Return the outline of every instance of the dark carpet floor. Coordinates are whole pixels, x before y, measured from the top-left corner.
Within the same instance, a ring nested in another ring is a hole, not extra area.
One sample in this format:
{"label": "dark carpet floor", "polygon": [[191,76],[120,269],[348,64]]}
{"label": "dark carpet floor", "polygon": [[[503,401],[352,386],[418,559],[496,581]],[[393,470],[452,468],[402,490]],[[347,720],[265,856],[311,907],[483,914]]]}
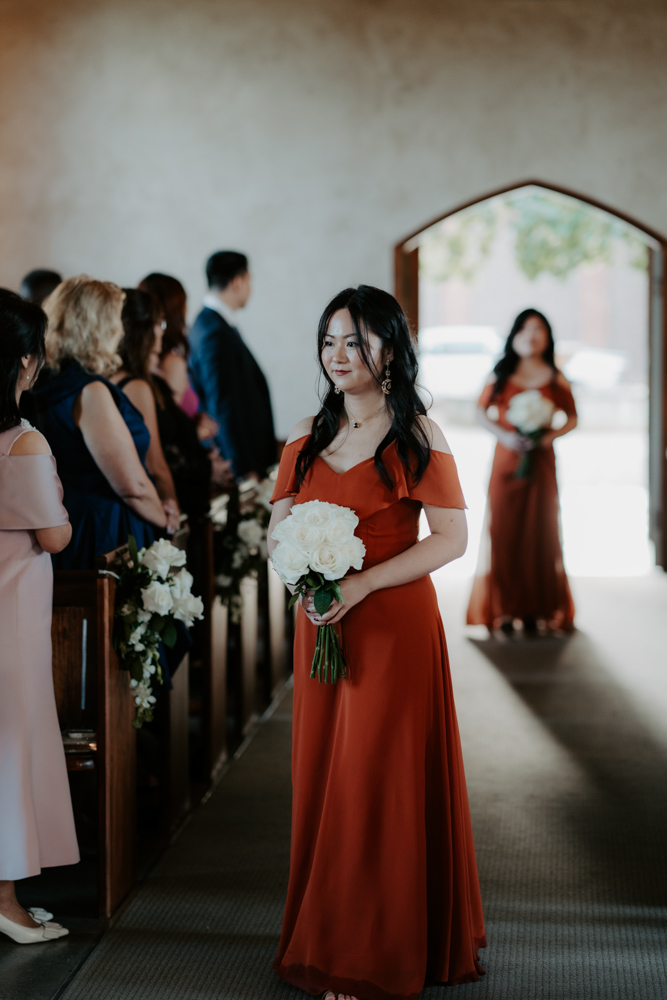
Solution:
{"label": "dark carpet floor", "polygon": [[[641,581],[576,581],[579,631],[567,639],[512,639],[501,643],[467,633],[460,626],[468,585],[442,574],[437,582],[450,646],[489,941],[482,959],[488,974],[479,984],[424,990],[424,1000],[453,996],[465,1000],[660,1000],[667,997],[667,900],[666,877],[667,802],[667,684],[667,580],[660,575]],[[122,917],[105,936],[62,995],[67,1000],[296,1000],[304,995],[275,979],[270,967],[277,946],[288,865],[290,804],[290,698],[289,693],[138,891]]]}

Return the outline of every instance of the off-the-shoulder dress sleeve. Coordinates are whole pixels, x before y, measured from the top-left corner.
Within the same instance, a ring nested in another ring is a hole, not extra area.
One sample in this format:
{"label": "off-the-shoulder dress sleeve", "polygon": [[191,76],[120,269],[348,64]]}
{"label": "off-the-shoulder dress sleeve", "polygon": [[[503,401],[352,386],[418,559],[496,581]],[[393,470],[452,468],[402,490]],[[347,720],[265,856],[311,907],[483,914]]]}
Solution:
{"label": "off-the-shoulder dress sleeve", "polygon": [[274,503],[282,499],[297,495],[299,491],[296,481],[296,462],[305,438],[301,438],[285,446],[281,456],[275,488],[270,502]]}
{"label": "off-the-shoulder dress sleeve", "polygon": [[467,509],[460,483],[454,458],[451,454],[432,450],[430,460],[422,479],[416,486],[409,486],[409,498],[418,501],[423,504],[445,508]]}
{"label": "off-the-shoulder dress sleeve", "polygon": [[68,523],[69,517],[62,503],[63,489],[56,470],[55,458],[48,454],[7,456],[0,456],[0,530],[22,530],[58,527]]}

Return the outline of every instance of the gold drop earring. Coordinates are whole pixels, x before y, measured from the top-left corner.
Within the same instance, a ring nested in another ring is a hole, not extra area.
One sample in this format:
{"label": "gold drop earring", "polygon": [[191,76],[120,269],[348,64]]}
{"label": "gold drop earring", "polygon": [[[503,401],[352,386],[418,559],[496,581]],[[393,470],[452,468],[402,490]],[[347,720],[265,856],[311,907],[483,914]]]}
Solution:
{"label": "gold drop earring", "polygon": [[390,372],[389,363],[387,363],[385,371],[385,377],[381,385],[382,391],[385,395],[389,395],[391,391],[392,385]]}

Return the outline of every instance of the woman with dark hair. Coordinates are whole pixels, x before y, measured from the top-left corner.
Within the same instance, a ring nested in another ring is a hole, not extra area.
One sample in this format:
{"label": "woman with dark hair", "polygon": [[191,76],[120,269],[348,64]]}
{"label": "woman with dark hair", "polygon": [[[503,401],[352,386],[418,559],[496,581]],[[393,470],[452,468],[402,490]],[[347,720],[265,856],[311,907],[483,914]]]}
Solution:
{"label": "woman with dark hair", "polygon": [[144,466],[151,437],[139,411],[109,379],[120,365],[118,346],[123,335],[121,314],[125,295],[117,285],[81,276],[64,281],[43,304],[49,320],[46,338],[47,362],[52,372],[34,391],[36,418],[57,459],[74,534],[70,545],[53,561],[57,569],[93,569],[97,558],[127,543],[128,536],[133,534],[139,547],[150,545],[155,537],[155,527],[173,532],[178,526],[178,516],[166,510]]}
{"label": "woman with dark hair", "polygon": [[34,383],[44,362],[46,317],[40,308],[9,291],[0,288],[0,931],[18,944],[40,943],[65,936],[69,932],[42,910],[27,912],[16,900],[15,881],[36,875],[45,867],[75,864],[79,859],[62,740],[57,717],[52,674],[51,633],[53,574],[50,553],[60,552],[70,541],[71,529],[54,460],[45,438],[19,415],[19,396]]}
{"label": "woman with dark hair", "polygon": [[189,351],[186,316],[187,310],[187,295],[181,282],[169,275],[158,273],[151,273],[138,284],[138,289],[153,296],[160,306],[164,319],[164,331],[159,359],[162,375],[170,387],[177,403],[192,419],[197,415],[199,404],[198,397],[190,385],[187,368],[187,358]]}
{"label": "woman with dark hair", "polygon": [[122,314],[124,336],[119,347],[122,366],[110,379],[125,392],[142,414],[151,435],[151,443],[147,455],[147,466],[154,479],[161,498],[165,501],[171,498],[173,510],[180,507],[192,517],[203,515],[210,506],[211,465],[206,451],[199,441],[194,423],[176,403],[169,385],[156,372],[163,340],[163,315],[156,299],[146,292],[134,289],[125,289],[126,296]]}
{"label": "woman with dark hair", "polygon": [[[465,507],[453,459],[441,430],[428,418],[416,388],[417,360],[405,317],[396,300],[386,292],[365,285],[339,293],[329,304],[319,322],[318,355],[325,391],[320,412],[295,426],[281,458],[269,536],[295,505],[316,499],[354,508],[359,518],[358,534],[366,546],[364,568],[341,582],[342,600],[319,617],[311,599],[301,598],[295,637],[292,849],[288,894],[278,955],[273,966],[280,977],[308,992],[376,1000],[415,998],[426,982],[458,983],[477,980],[482,971],[477,954],[485,939],[464,773],[443,628],[429,573],[463,554],[466,546]],[[337,623],[346,653],[349,677],[329,686],[309,677],[318,627]],[[418,543],[420,510],[424,509],[432,534]]]}
{"label": "woman with dark hair", "polygon": [[[552,442],[575,428],[577,423],[576,408],[569,383],[555,365],[553,332],[546,316],[534,309],[526,309],[517,316],[507,339],[504,351],[478,401],[478,420],[498,438],[490,479],[485,534],[467,616],[467,624],[484,624],[491,631],[498,626],[507,634],[513,634],[515,619],[522,619],[525,634],[536,634],[540,621],[550,628],[568,630],[573,627],[574,607],[563,563],[555,456]],[[533,390],[550,402],[552,412],[562,411],[567,419],[558,429],[550,425],[539,433],[528,436],[510,422],[520,394]]]}
{"label": "woman with dark hair", "polygon": [[121,316],[124,333],[118,348],[121,365],[110,377],[110,381],[122,390],[141,414],[150,434],[150,441],[146,455],[146,466],[167,513],[180,517],[180,511],[173,479],[163,451],[158,425],[157,402],[160,393],[153,380],[151,369],[151,357],[159,351],[156,341],[160,341],[162,335],[161,318],[157,304],[147,293],[132,289],[124,289],[125,298]]}

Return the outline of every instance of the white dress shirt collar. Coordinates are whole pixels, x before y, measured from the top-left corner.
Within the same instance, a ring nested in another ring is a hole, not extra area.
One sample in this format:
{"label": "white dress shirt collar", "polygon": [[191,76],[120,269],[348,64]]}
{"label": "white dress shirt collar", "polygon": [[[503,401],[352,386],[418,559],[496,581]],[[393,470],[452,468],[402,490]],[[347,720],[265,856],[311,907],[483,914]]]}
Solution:
{"label": "white dress shirt collar", "polygon": [[218,313],[232,327],[237,328],[236,313],[232,308],[217,295],[213,292],[208,292],[203,299],[203,305],[208,308]]}

